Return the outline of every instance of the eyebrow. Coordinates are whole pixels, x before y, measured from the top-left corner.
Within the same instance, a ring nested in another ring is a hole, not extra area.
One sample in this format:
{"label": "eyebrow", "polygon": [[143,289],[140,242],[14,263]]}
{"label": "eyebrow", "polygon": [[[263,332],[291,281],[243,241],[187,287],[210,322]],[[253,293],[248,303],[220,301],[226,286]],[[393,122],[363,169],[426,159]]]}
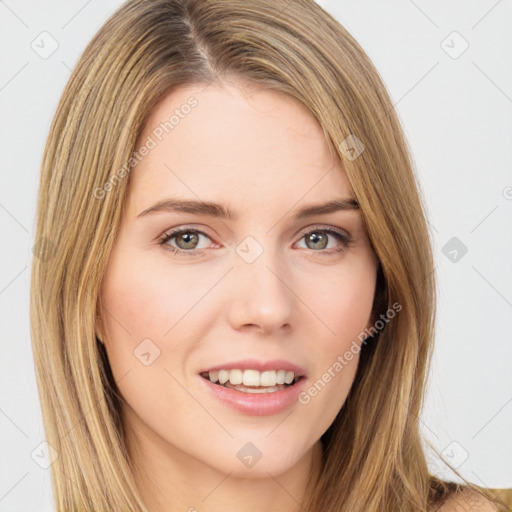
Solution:
{"label": "eyebrow", "polygon": [[[237,213],[219,203],[205,201],[187,200],[182,200],[174,198],[169,198],[160,201],[150,207],[139,213],[137,217],[142,217],[162,212],[180,212],[208,216],[230,220],[236,220],[239,218]],[[307,206],[297,211],[295,215],[297,219],[307,218],[315,215],[332,213],[338,211],[360,210],[360,206],[356,200],[352,198],[339,198],[325,203]]]}

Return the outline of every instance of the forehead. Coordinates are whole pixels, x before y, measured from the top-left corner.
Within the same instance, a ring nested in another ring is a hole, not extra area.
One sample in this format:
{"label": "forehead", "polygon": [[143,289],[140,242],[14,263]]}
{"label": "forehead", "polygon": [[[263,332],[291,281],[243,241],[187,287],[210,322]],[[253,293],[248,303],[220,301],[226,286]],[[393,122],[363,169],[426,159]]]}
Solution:
{"label": "forehead", "polygon": [[138,147],[151,147],[147,153],[131,171],[129,193],[131,207],[141,211],[152,201],[171,195],[198,199],[229,200],[240,205],[257,205],[257,198],[270,202],[283,200],[297,202],[303,197],[309,202],[334,196],[352,197],[351,188],[339,160],[331,154],[322,130],[315,118],[298,100],[282,92],[264,90],[256,86],[239,83],[224,83],[215,85],[193,84],[177,88],[167,95],[152,111],[139,138]]}

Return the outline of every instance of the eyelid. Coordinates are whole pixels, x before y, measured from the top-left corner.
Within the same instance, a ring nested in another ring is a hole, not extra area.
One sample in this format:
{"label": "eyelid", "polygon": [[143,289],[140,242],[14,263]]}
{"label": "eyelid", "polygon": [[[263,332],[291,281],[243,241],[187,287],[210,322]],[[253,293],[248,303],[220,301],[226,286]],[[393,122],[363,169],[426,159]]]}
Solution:
{"label": "eyelid", "polygon": [[339,228],[335,226],[323,224],[314,224],[308,226],[304,228],[298,233],[301,237],[310,232],[316,230],[328,231],[332,231],[337,233],[351,240],[352,238],[350,234],[346,230]]}
{"label": "eyelid", "polygon": [[[326,224],[320,224],[315,224],[309,225],[301,229],[295,236],[303,236],[311,231],[315,229],[322,230],[331,230],[337,232],[342,235],[350,239],[352,238],[348,231],[342,228]],[[211,239],[215,238],[210,235],[202,228],[198,228],[193,225],[180,225],[175,228],[171,228],[167,230],[158,237],[158,241],[164,238],[169,234],[176,235],[182,232],[187,231],[192,231],[197,232],[204,235]]]}
{"label": "eyelid", "polygon": [[[325,232],[334,236],[338,235],[340,237],[339,241],[343,247],[339,249],[321,250],[317,251],[312,250],[310,251],[328,255],[333,253],[340,252],[350,247],[354,241],[351,235],[346,230],[331,225],[319,224],[314,224],[303,227],[295,237],[298,237],[297,243],[307,234],[316,230]],[[207,232],[202,229],[194,227],[193,225],[183,225],[168,230],[158,237],[159,245],[165,245],[170,240],[183,233],[192,232],[205,236],[215,243],[214,237],[210,236]],[[185,250],[170,246],[173,249],[166,249],[174,253],[190,255],[196,255],[207,249],[195,249]]]}
{"label": "eyelid", "polygon": [[[212,236],[202,229],[187,225],[183,225],[178,227],[167,230],[161,235],[157,239],[159,245],[164,245],[170,240],[174,238],[183,233],[189,232],[193,232],[206,237],[215,242]],[[196,254],[206,249],[193,249],[185,251],[185,250],[173,247],[177,252],[181,252],[192,255]]]}

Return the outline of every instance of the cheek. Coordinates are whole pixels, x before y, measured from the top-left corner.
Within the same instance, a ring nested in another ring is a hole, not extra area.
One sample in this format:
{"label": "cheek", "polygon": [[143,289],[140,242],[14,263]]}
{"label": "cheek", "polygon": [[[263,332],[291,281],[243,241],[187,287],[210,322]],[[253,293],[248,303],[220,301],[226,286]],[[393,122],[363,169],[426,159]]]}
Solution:
{"label": "cheek", "polygon": [[172,327],[174,320],[171,314],[177,306],[178,299],[175,294],[166,294],[163,280],[156,268],[144,264],[136,251],[131,251],[128,258],[128,251],[114,251],[111,255],[101,287],[101,295],[103,307],[102,316],[107,333],[105,343],[111,367],[115,377],[119,378],[127,372],[131,372],[130,379],[133,379],[133,371],[139,372],[146,362],[150,362],[153,369],[161,363],[164,352],[164,334]]}
{"label": "cheek", "polygon": [[[185,382],[181,370],[189,352],[194,349],[194,334],[186,316],[201,295],[196,286],[190,286],[190,276],[179,267],[171,271],[150,261],[141,251],[132,249],[112,253],[101,287],[102,301],[104,307],[103,316],[108,334],[105,344],[111,368],[121,393],[133,411],[155,424],[167,421],[174,407],[187,414],[192,405],[181,387],[169,374],[175,375],[179,382]],[[154,407],[164,396],[171,397],[163,407]]]}
{"label": "cheek", "polygon": [[156,383],[156,371],[160,371],[163,380],[169,380],[169,375],[163,370],[167,369],[177,376],[181,382],[186,383],[189,356],[204,337],[205,332],[216,317],[212,312],[215,307],[206,295],[219,279],[215,272],[201,272],[191,266],[181,265],[165,265],[161,258],[150,258],[145,252],[131,248],[112,253],[101,288],[104,310],[102,314],[107,331],[105,342],[111,367],[115,377],[120,378],[130,370],[130,380],[138,378],[140,372],[145,388]]}
{"label": "cheek", "polygon": [[179,323],[198,303],[211,284],[200,279],[197,273],[190,272],[183,266],[162,266],[162,263],[152,264],[151,259],[133,249],[128,256],[128,251],[118,256],[113,254],[102,285],[102,299],[106,310],[105,315],[110,334],[123,331],[133,339],[152,337],[163,340],[176,325],[179,330]]}
{"label": "cheek", "polygon": [[334,349],[339,349],[369,326],[374,297],[376,278],[376,270],[369,260],[354,260],[352,264],[320,274],[309,280],[307,294],[308,298],[311,302],[311,309],[324,324],[322,339]]}
{"label": "cheek", "polygon": [[362,258],[355,258],[344,266],[319,275],[309,281],[308,296],[311,301],[311,308],[321,320],[320,325],[316,322],[310,335],[315,341],[315,358],[311,361],[314,367],[304,391],[298,401],[318,419],[315,434],[321,434],[331,424],[345,401],[353,382],[357,369],[362,338],[366,336],[364,329],[370,326],[371,311],[373,303],[376,279],[376,268],[370,258],[366,259]]}

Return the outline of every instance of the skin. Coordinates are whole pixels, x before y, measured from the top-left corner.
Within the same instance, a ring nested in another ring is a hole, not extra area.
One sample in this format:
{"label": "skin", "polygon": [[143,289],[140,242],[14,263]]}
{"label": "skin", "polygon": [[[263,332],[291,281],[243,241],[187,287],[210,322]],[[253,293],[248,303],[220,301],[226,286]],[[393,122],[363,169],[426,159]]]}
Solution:
{"label": "skin", "polygon": [[[266,416],[245,415],[226,406],[205,390],[198,373],[203,369],[229,361],[251,358],[263,361],[281,357],[305,368],[308,389],[347,350],[364,328],[370,327],[378,263],[369,243],[360,210],[339,211],[300,220],[293,219],[296,209],[334,199],[355,197],[341,165],[330,153],[319,124],[300,102],[282,93],[265,91],[244,82],[225,82],[207,86],[198,83],[176,89],[156,106],[146,123],[141,142],[193,95],[199,104],[132,170],[120,232],[108,263],[100,294],[105,312],[97,334],[103,342],[124,403],[123,412],[130,450],[137,462],[139,483],[152,511],[184,510],[223,511],[299,510],[308,479],[317,477],[321,460],[320,439],[344,403],[357,369],[358,354],[307,404],[295,403],[286,411]],[[138,217],[139,213],[170,196],[187,199],[219,202],[240,214],[237,221],[169,211]],[[310,244],[305,234],[331,227],[346,231],[354,240],[349,247],[332,235]],[[167,232],[185,226],[203,231],[196,245],[177,236],[162,246],[157,242]],[[250,235],[264,251],[253,263],[246,262],[235,250]],[[145,338],[159,348],[160,355],[147,367],[133,353]],[[253,443],[263,455],[251,469],[243,465],[236,454],[247,442]],[[198,248],[199,255],[174,255],[165,247]],[[341,246],[342,252],[328,252]]]}
{"label": "skin", "polygon": [[438,512],[498,512],[498,510],[494,504],[473,490],[468,488],[456,494],[452,494],[441,507],[439,507]]}

